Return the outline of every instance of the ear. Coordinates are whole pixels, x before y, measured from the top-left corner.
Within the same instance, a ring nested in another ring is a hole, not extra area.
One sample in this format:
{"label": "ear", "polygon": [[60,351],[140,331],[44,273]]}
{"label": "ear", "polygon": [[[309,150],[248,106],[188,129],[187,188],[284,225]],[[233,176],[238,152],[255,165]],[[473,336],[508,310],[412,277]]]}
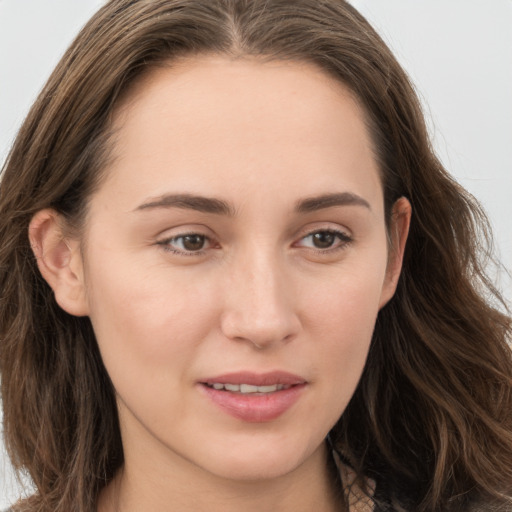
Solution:
{"label": "ear", "polygon": [[38,211],[32,219],[29,226],[29,240],[37,261],[38,267],[42,275],[54,292],[56,301],[63,310],[74,316],[86,316],[88,312],[85,290],[83,264],[80,248],[79,241],[65,236],[63,229],[65,222],[56,211],[49,209]]}
{"label": "ear", "polygon": [[401,197],[393,205],[389,230],[389,253],[385,279],[382,291],[380,303],[380,309],[392,298],[396,290],[402,267],[403,258],[412,214],[412,208],[410,203],[405,197]]}

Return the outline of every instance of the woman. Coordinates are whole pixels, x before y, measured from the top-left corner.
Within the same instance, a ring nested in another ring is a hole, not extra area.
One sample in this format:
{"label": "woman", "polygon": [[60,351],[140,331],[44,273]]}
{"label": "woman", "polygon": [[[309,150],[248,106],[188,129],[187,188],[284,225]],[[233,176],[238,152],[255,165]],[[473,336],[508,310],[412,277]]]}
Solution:
{"label": "woman", "polygon": [[480,260],[488,230],[480,207],[447,175],[431,150],[419,105],[405,74],[375,32],[351,6],[341,1],[119,0],[108,2],[83,30],[53,74],[22,127],[4,170],[0,193],[0,289],[0,348],[6,443],[15,467],[29,471],[37,490],[18,510],[78,511],[153,510],[416,510],[420,511],[507,510],[511,507],[512,453],[510,318],[497,309],[500,298],[486,277]]}

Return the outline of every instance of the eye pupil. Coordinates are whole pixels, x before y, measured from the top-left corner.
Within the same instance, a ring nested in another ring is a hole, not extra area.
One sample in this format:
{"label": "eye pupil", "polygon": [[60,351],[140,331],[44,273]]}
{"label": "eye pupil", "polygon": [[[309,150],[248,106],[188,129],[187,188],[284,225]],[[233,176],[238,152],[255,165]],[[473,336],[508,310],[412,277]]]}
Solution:
{"label": "eye pupil", "polygon": [[203,248],[205,243],[205,237],[201,235],[187,235],[183,237],[183,247],[187,250],[191,251],[195,251],[199,250]]}
{"label": "eye pupil", "polygon": [[318,248],[328,248],[333,245],[335,241],[336,235],[330,232],[326,231],[321,231],[323,232],[318,232],[313,234],[313,241],[314,245]]}

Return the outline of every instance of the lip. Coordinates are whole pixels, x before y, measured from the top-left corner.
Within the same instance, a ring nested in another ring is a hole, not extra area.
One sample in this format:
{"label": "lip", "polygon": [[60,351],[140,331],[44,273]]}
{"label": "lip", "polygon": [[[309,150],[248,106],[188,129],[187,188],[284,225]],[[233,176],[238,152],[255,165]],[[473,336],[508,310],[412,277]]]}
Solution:
{"label": "lip", "polygon": [[[199,389],[204,395],[224,412],[235,418],[246,422],[255,423],[269,422],[278,418],[291,408],[299,399],[307,385],[307,381],[303,378],[288,372],[280,371],[274,371],[261,374],[250,372],[241,372],[229,373],[201,380],[198,384]],[[277,384],[291,386],[286,389],[264,394],[260,393],[243,394],[224,390],[217,390],[211,387],[214,383],[233,384],[248,384],[256,386],[265,386]]]}
{"label": "lip", "polygon": [[241,384],[243,383],[258,386],[264,386],[278,384],[292,386],[306,383],[305,379],[301,377],[285,371],[275,371],[263,373],[261,374],[253,372],[244,371],[240,372],[229,373],[201,380],[201,383],[211,385],[215,383],[236,384]]}

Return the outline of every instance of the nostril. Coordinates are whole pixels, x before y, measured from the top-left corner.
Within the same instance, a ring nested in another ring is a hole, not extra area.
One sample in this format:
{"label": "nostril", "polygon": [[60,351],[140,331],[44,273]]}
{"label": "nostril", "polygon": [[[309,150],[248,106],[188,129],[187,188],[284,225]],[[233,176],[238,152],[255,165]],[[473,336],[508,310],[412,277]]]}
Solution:
{"label": "nostril", "polygon": [[225,322],[222,329],[223,334],[232,341],[249,343],[256,350],[261,351],[278,344],[288,343],[294,339],[298,331],[291,323],[279,325],[262,327],[252,326],[245,324],[239,327],[228,322]]}

